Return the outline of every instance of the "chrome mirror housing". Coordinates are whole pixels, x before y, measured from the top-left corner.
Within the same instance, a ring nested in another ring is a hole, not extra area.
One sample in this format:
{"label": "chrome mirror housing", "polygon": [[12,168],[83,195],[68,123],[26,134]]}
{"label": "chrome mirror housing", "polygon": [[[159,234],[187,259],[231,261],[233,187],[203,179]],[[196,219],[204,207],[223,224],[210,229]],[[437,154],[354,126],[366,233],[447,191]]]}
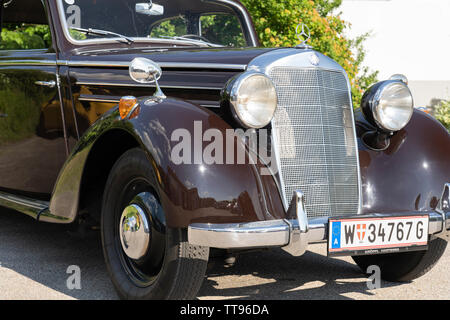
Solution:
{"label": "chrome mirror housing", "polygon": [[137,13],[153,16],[163,15],[164,13],[164,7],[161,5],[155,4],[151,1],[148,3],[136,3],[135,9]]}
{"label": "chrome mirror housing", "polygon": [[166,97],[159,86],[158,81],[162,75],[162,70],[159,65],[151,60],[144,58],[135,58],[130,64],[129,71],[130,77],[135,81],[139,83],[146,84],[150,84],[155,83],[156,87],[156,91],[154,97],[161,99],[165,99]]}
{"label": "chrome mirror housing", "polygon": [[150,84],[158,81],[162,74],[161,68],[154,62],[148,59],[142,58],[136,58],[131,62],[129,70],[131,78],[135,81],[141,83]]}

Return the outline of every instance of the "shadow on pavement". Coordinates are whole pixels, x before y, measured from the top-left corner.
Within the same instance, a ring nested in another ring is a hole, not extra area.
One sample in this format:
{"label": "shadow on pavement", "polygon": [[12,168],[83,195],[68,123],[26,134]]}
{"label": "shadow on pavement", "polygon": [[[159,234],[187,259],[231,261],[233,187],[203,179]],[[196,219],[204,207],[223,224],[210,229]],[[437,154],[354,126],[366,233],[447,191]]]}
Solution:
{"label": "shadow on pavement", "polygon": [[[6,279],[0,276],[0,285],[2,291],[10,289],[14,291],[13,299],[26,299],[31,296],[37,299],[55,298],[60,299],[74,298],[79,299],[118,299],[107,273],[103,257],[99,232],[90,234],[87,238],[79,238],[69,234],[68,226],[39,223],[20,213],[2,209],[0,213],[0,267],[14,271],[13,277],[23,276],[34,281],[25,281],[36,287],[33,296],[29,292],[32,288],[25,285],[18,287],[15,283],[15,279]],[[242,297],[239,299],[349,299],[343,294],[356,292],[366,295],[374,295],[367,289],[366,280],[356,265],[339,259],[329,259],[323,255],[308,251],[304,256],[295,258],[279,249],[267,251],[249,253],[240,255],[235,266],[230,268],[224,268],[222,259],[218,258],[211,259],[206,277],[198,297]],[[82,290],[68,290],[67,280],[70,275],[66,271],[70,265],[80,266]],[[382,282],[383,287],[395,286],[397,284]]]}
{"label": "shadow on pavement", "polygon": [[[207,276],[199,294],[200,297],[231,297],[235,299],[252,300],[250,299],[299,300],[322,299],[350,299],[343,294],[350,293],[358,293],[371,296],[375,294],[368,289],[366,282],[367,278],[355,264],[339,259],[328,258],[324,255],[309,251],[300,257],[293,257],[279,248],[274,250],[242,254],[238,257],[237,262],[233,267],[224,267],[222,259],[216,258],[211,262]],[[224,283],[223,278],[229,276],[238,276],[232,283]],[[381,284],[383,288],[396,286],[400,284],[382,281]],[[215,281],[215,277],[221,277],[219,281]],[[258,280],[265,284],[257,284]]]}

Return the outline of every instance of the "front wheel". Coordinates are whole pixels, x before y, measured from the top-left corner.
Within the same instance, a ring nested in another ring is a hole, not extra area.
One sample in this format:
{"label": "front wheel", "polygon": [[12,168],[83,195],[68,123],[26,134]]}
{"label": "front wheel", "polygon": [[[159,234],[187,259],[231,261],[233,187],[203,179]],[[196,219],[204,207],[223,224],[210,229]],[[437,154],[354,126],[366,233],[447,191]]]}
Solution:
{"label": "front wheel", "polygon": [[187,241],[187,230],[167,228],[165,214],[161,206],[157,192],[154,171],[145,153],[139,149],[132,149],[121,156],[112,169],[106,184],[103,198],[101,226],[103,251],[108,272],[119,297],[123,299],[194,299],[200,288],[206,271],[209,254],[209,248],[190,245]]}
{"label": "front wheel", "polygon": [[444,253],[448,242],[438,237],[429,243],[428,250],[389,254],[361,256],[352,256],[353,259],[363,272],[366,272],[367,268],[372,265],[375,265],[379,267],[381,272],[381,278],[388,281],[399,282],[404,282],[411,281],[422,276],[432,269]]}

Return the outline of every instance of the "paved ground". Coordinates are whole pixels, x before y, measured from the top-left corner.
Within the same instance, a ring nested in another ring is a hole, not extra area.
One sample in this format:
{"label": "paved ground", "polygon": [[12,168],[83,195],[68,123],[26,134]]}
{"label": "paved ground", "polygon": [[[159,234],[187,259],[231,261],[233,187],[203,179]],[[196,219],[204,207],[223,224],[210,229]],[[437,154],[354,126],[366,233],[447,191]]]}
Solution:
{"label": "paved ground", "polygon": [[[398,284],[383,282],[381,289],[367,290],[366,280],[349,258],[329,259],[325,256],[325,247],[321,245],[312,246],[312,251],[299,258],[294,258],[279,250],[257,253],[251,253],[241,256],[234,267],[225,269],[218,259],[210,264],[207,277],[199,294],[199,299],[395,299],[450,299],[450,251],[449,247],[437,266],[428,274],[412,283]],[[0,219],[0,300],[7,299],[117,299],[107,275],[97,234],[83,240],[70,235],[63,226],[37,223],[30,218],[14,212],[1,211]],[[69,290],[65,284],[69,276],[66,272],[69,265],[78,265],[81,269],[81,290]]]}

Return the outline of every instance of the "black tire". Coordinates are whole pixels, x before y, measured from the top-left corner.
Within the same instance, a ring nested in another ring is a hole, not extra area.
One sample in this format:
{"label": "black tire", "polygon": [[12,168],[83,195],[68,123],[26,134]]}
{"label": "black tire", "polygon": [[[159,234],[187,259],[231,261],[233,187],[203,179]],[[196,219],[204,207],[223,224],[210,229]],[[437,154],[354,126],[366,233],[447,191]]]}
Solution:
{"label": "black tire", "polygon": [[368,267],[372,265],[376,265],[380,267],[381,274],[381,278],[388,281],[397,282],[407,282],[419,278],[431,270],[441,257],[445,251],[448,242],[438,237],[429,243],[428,250],[424,251],[415,251],[400,253],[362,256],[353,256],[352,258],[361,269],[363,273],[366,273]]}
{"label": "black tire", "polygon": [[[125,299],[191,299],[195,298],[204,279],[209,255],[209,248],[190,245],[187,241],[187,234],[186,230],[164,227],[158,244],[161,248],[159,260],[153,263],[151,269],[145,264],[139,265],[125,254],[120,243],[119,226],[121,213],[132,194],[142,192],[151,192],[159,204],[154,172],[149,160],[144,152],[139,149],[131,149],[121,156],[111,170],[104,191],[102,207],[101,227],[103,251],[108,272],[115,288],[120,298]],[[158,258],[153,256],[145,257],[146,261]],[[152,240],[159,235],[152,235]]]}

